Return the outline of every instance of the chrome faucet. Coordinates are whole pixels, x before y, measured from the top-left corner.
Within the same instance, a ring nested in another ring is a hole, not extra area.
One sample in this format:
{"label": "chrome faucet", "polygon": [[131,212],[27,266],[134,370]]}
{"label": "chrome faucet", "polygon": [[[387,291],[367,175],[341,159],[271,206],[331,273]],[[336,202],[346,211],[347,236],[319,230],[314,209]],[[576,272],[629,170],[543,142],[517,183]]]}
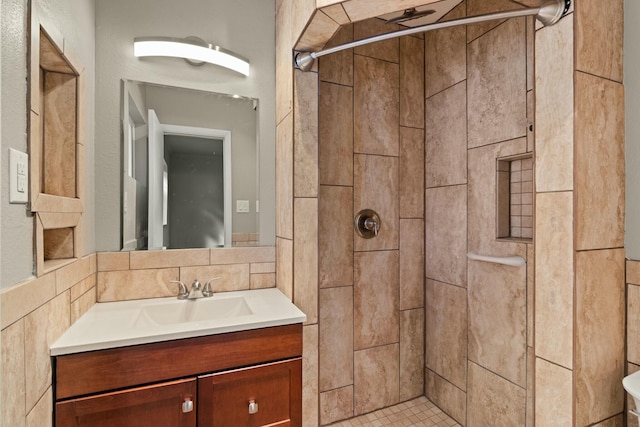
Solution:
{"label": "chrome faucet", "polygon": [[205,297],[201,289],[201,286],[200,282],[196,279],[192,285],[188,295],[188,299],[197,299]]}
{"label": "chrome faucet", "polygon": [[188,291],[186,286],[183,281],[177,280],[173,280],[169,283],[175,283],[179,285],[179,292],[177,298],[182,300],[185,299],[197,299],[209,297],[215,293],[211,289],[211,283],[215,280],[219,279],[221,277],[215,277],[207,281],[203,289],[199,281],[196,279],[192,285],[190,290]]}

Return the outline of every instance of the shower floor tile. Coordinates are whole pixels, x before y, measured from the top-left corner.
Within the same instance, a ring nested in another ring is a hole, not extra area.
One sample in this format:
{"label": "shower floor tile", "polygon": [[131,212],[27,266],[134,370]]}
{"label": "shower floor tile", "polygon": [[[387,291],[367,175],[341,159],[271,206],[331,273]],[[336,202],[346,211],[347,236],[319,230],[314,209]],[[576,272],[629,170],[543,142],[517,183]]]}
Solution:
{"label": "shower floor tile", "polygon": [[330,425],[332,427],[407,427],[460,427],[460,425],[437,407],[424,396],[422,396],[413,400],[405,402],[367,414],[338,422]]}

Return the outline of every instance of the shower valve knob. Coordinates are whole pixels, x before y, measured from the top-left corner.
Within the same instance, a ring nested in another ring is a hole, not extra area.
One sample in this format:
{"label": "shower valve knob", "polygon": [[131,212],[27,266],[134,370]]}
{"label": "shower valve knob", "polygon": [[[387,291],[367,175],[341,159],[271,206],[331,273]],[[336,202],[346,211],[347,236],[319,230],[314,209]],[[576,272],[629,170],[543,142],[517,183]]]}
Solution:
{"label": "shower valve knob", "polygon": [[378,236],[381,225],[380,217],[376,212],[370,209],[364,209],[357,213],[354,219],[354,227],[358,235],[363,238],[368,239],[373,238]]}

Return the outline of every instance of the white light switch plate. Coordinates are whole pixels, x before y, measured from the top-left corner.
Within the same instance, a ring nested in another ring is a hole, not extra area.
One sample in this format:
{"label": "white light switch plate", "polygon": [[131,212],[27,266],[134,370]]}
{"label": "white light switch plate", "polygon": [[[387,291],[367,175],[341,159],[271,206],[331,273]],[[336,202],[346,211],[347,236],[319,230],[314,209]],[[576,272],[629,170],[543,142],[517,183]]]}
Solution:
{"label": "white light switch plate", "polygon": [[239,213],[246,213],[250,212],[249,201],[250,200],[236,200],[236,212]]}
{"label": "white light switch plate", "polygon": [[28,156],[26,153],[10,148],[9,151],[9,177],[10,195],[9,199],[10,203],[14,203],[18,204],[27,203],[29,194],[28,187]]}

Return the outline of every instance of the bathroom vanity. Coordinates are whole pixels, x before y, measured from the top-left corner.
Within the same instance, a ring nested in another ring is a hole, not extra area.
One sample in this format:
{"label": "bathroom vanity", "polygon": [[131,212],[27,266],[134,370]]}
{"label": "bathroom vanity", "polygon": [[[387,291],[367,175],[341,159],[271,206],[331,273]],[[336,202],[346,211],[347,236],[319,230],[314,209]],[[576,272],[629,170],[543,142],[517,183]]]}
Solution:
{"label": "bathroom vanity", "polygon": [[[194,320],[185,312],[194,313],[201,301],[147,300],[97,304],[51,347],[54,368],[55,426],[299,426],[302,422],[302,326],[305,316],[275,288],[270,290],[232,292],[213,296],[229,307],[240,293],[250,312],[242,311],[240,315],[227,314],[218,319]],[[127,322],[129,329],[109,334],[99,329],[109,330],[106,312],[120,329]],[[163,318],[149,316],[145,307],[159,307],[164,311]],[[79,339],[92,329],[96,332],[89,337]],[[176,316],[170,313],[182,309],[182,315]],[[264,311],[268,309],[273,313],[271,319]],[[165,325],[157,323],[169,319]]]}

